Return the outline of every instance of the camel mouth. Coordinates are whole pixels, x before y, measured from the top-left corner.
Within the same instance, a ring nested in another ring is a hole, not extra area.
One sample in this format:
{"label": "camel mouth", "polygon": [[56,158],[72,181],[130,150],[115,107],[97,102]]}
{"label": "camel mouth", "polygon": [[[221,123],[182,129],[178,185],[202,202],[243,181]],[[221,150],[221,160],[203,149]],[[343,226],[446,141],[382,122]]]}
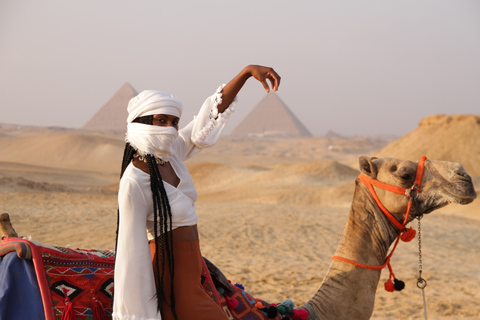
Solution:
{"label": "camel mouth", "polygon": [[[442,189],[441,193],[446,197],[446,204],[451,203],[455,203],[463,205],[471,203],[477,196],[474,186],[473,178],[469,175],[461,165],[457,165],[454,169],[451,175],[444,176],[439,172],[435,166],[431,167],[432,171],[440,174],[443,178],[444,183],[436,186]],[[437,210],[440,207],[436,207]]]}
{"label": "camel mouth", "polygon": [[441,203],[443,204],[439,204],[434,206],[428,207],[424,212],[423,210],[423,214],[427,214],[431,213],[431,212],[443,207],[444,207],[449,204],[447,203]]}
{"label": "camel mouth", "polygon": [[472,177],[463,170],[457,170],[453,179],[448,182],[448,179],[444,178],[445,184],[439,184],[436,186],[441,188],[441,194],[443,194],[447,203],[455,203],[463,205],[471,203],[477,196],[474,185]]}
{"label": "camel mouth", "polygon": [[455,203],[463,205],[469,204],[469,203],[473,202],[476,197],[476,193],[475,196],[463,198],[457,198],[457,201],[456,199]]}
{"label": "camel mouth", "polygon": [[470,181],[463,181],[463,183],[458,183],[455,187],[450,189],[451,190],[447,189],[445,191],[449,194],[451,202],[463,205],[468,204],[472,202],[477,198],[477,194],[474,188],[473,184],[470,179]]}
{"label": "camel mouth", "polygon": [[429,197],[422,199],[423,200],[418,199],[418,205],[419,209],[423,214],[427,214],[431,212],[446,206],[451,203],[455,203],[457,204],[464,205],[468,204],[472,202],[476,199],[477,195],[472,183],[458,183],[446,188],[442,188],[440,193],[437,193],[437,195],[444,195],[440,197]]}

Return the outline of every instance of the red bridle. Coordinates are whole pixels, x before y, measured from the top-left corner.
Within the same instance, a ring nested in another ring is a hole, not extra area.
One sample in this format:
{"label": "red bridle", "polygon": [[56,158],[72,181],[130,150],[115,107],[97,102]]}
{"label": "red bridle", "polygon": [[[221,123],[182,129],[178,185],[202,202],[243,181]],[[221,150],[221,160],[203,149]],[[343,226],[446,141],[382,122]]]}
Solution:
{"label": "red bridle", "polygon": [[[416,231],[410,228],[407,231],[405,226],[408,222],[411,208],[413,201],[420,192],[421,181],[423,176],[426,157],[422,156],[418,164],[414,183],[411,188],[402,188],[384,183],[370,177],[363,173],[360,173],[359,180],[363,182],[368,189],[378,206],[389,220],[400,230],[394,246],[389,255],[387,256],[384,264],[380,266],[369,266],[352,260],[337,256],[333,256],[332,259],[343,261],[359,267],[374,270],[380,270],[387,266],[388,266],[390,273],[389,279],[385,284],[385,289],[391,293],[395,290],[392,278],[396,280],[390,264],[390,260],[397,246],[400,239],[406,242],[410,241],[415,237]],[[409,197],[409,200],[404,221],[401,223],[385,208],[379,199],[374,189],[374,186]]]}

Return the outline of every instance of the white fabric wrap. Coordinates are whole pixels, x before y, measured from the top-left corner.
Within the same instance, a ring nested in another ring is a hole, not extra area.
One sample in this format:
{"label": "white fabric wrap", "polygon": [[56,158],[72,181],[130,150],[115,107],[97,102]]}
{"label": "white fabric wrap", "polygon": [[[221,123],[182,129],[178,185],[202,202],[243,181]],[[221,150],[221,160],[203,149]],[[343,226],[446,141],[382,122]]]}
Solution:
{"label": "white fabric wrap", "polygon": [[181,102],[171,95],[164,92],[152,90],[145,90],[130,100],[127,109],[129,114],[127,118],[127,123],[131,123],[136,117],[158,114],[163,114],[174,115],[181,119],[182,110],[182,106]]}
{"label": "white fabric wrap", "polygon": [[[147,232],[147,225],[151,225],[150,217],[153,213],[153,203],[151,191],[148,187],[150,183],[150,176],[130,164],[120,181],[118,199],[120,219],[114,279],[115,287],[113,314],[113,320],[161,320],[161,315],[156,311],[155,287],[154,276],[148,240],[153,238],[152,232]],[[206,147],[211,146],[217,142],[226,123],[233,111],[233,103],[222,114],[218,114],[217,106],[221,101],[222,85],[214,95],[206,99],[199,113],[192,121],[179,131],[178,137],[173,144],[173,155],[170,161],[172,166],[180,180],[180,184],[176,187],[170,186],[164,182],[169,200],[171,203],[174,227],[196,223],[195,203],[197,196],[193,183],[187,168],[183,162]],[[193,206],[187,210],[183,207],[189,203]],[[176,211],[182,211],[183,215],[177,216]]]}
{"label": "white fabric wrap", "polygon": [[182,113],[182,104],[170,94],[164,92],[152,90],[145,90],[130,100],[127,108],[129,113],[127,120],[127,131],[125,140],[142,156],[149,154],[161,159],[165,161],[169,161],[173,152],[172,146],[178,136],[178,131],[172,127],[162,127],[139,123],[132,123],[133,120],[138,117],[159,114],[172,115],[180,118]]}
{"label": "white fabric wrap", "polygon": [[127,126],[127,132],[125,140],[134,148],[136,149],[138,154],[142,156],[149,154],[161,159],[165,161],[169,161],[173,153],[173,145],[178,136],[178,132],[176,128],[170,126],[166,127],[157,126],[139,123],[129,123]]}

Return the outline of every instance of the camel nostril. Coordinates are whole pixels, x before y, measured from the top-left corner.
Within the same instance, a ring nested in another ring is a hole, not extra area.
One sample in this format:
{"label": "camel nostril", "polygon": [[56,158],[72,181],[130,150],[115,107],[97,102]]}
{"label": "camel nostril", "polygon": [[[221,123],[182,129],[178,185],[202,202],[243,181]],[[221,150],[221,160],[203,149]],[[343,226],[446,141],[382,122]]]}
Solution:
{"label": "camel nostril", "polygon": [[457,175],[464,177],[468,176],[468,175],[464,169],[460,167],[459,167],[455,169],[454,168],[453,172],[456,176]]}
{"label": "camel nostril", "polygon": [[455,169],[453,172],[456,177],[461,179],[462,180],[469,182],[473,181],[466,171],[459,168],[460,169]]}

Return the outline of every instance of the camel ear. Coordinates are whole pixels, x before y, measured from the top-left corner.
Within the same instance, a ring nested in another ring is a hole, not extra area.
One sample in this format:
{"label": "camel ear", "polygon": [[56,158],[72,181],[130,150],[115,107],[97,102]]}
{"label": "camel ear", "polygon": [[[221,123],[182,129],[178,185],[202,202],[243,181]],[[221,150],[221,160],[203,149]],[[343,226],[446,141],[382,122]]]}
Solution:
{"label": "camel ear", "polygon": [[359,168],[361,172],[372,178],[376,178],[377,174],[377,168],[375,164],[373,163],[372,159],[375,159],[363,155],[359,157]]}

